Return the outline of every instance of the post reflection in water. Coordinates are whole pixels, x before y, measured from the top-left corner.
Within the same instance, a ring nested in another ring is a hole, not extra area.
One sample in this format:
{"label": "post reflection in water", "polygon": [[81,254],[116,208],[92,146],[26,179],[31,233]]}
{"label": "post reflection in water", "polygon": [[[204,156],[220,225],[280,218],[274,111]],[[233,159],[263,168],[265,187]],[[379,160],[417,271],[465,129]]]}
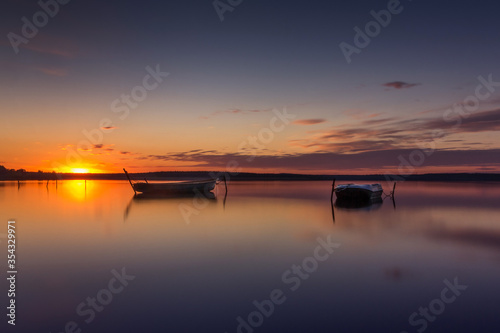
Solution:
{"label": "post reflection in water", "polygon": [[[438,297],[445,279],[452,281],[455,277],[469,288],[434,321],[429,323],[428,332],[490,332],[499,331],[497,282],[500,277],[500,185],[484,183],[441,183],[409,182],[399,183],[396,196],[397,210],[390,202],[376,203],[366,207],[346,207],[331,201],[331,182],[232,182],[228,184],[227,204],[221,189],[211,198],[134,196],[127,181],[86,181],[60,181],[41,186],[36,182],[5,182],[0,185],[0,214],[4,221],[13,218],[17,220],[18,253],[22,271],[17,301],[24,314],[18,325],[20,331],[60,331],[68,321],[75,321],[82,330],[99,333],[119,331],[236,332],[237,318],[256,311],[254,301],[263,302],[273,289],[282,289],[287,299],[258,327],[258,332],[309,331],[313,326],[315,332],[411,332],[419,329],[408,322],[411,314]],[[95,296],[109,281],[111,269],[122,270],[137,277],[89,324],[74,310],[82,301]],[[343,245],[314,270],[305,273],[299,289],[292,291],[282,279],[284,272],[311,256],[320,239],[328,238]]]}

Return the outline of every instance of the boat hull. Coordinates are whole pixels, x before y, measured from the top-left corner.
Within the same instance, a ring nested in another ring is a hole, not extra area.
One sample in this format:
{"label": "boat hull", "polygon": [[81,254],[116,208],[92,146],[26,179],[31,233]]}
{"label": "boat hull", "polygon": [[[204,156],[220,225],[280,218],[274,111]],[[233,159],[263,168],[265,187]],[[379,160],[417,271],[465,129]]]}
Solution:
{"label": "boat hull", "polygon": [[141,193],[154,194],[187,194],[189,193],[194,194],[201,193],[201,194],[210,192],[214,189],[216,184],[216,180],[210,180],[208,181],[178,182],[158,183],[149,183],[141,182],[133,184],[133,189],[137,192]]}
{"label": "boat hull", "polygon": [[381,198],[383,192],[382,188],[379,184],[365,185],[361,185],[349,184],[347,185],[341,185],[335,188],[335,193],[338,200],[344,201],[359,202],[363,203],[377,200]]}

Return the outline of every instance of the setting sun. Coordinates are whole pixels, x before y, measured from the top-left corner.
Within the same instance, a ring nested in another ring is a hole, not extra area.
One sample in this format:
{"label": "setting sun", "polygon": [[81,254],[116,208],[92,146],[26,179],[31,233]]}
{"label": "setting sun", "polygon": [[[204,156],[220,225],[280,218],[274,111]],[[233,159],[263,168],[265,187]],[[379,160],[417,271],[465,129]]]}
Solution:
{"label": "setting sun", "polygon": [[73,173],[89,173],[89,170],[84,168],[72,168],[71,171]]}

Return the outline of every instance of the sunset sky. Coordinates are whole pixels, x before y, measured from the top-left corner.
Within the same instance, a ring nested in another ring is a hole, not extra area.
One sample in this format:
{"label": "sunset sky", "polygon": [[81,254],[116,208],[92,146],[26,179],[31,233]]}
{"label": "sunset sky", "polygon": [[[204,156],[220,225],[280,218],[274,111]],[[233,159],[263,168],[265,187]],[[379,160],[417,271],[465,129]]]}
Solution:
{"label": "sunset sky", "polygon": [[[36,14],[43,10],[36,1],[6,0],[2,5],[0,25],[3,38],[0,44],[1,127],[0,166],[18,169],[71,172],[79,169],[94,172],[120,172],[124,166],[131,172],[169,170],[224,170],[231,160],[244,172],[348,173],[500,172],[500,24],[497,1],[453,1],[405,0],[396,6],[397,1],[352,1],[341,3],[325,1],[274,1],[252,0],[218,2],[218,12],[212,0],[172,1],[89,1],[73,0],[60,5],[54,15]],[[382,26],[377,22],[364,45],[355,42],[355,26],[364,32],[366,24],[375,19],[372,13],[398,11]],[[347,61],[340,44],[346,43],[357,49]],[[40,23],[36,33],[22,25],[35,19]],[[56,0],[42,0],[52,11]]]}

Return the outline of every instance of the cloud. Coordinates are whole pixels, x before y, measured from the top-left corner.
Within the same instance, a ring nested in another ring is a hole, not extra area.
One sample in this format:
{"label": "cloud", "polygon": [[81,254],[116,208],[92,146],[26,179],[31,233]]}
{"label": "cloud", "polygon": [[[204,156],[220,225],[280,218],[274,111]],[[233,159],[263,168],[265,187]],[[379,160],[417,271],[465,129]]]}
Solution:
{"label": "cloud", "polygon": [[[387,170],[397,173],[400,168],[402,173],[408,171],[408,166],[400,161],[404,160],[408,161],[410,155],[416,150],[412,149],[386,149],[375,151],[368,151],[346,154],[326,151],[300,154],[266,155],[255,155],[251,152],[243,153],[233,153],[225,154],[214,151],[182,152],[154,155],[138,156],[136,160],[169,161],[170,167],[196,167],[213,170],[225,170],[229,161],[236,161],[242,169],[278,170],[289,170],[307,172],[323,170],[330,172],[338,172],[351,173],[355,172],[372,173],[381,173]],[[456,171],[456,165],[475,169],[486,166],[493,167],[500,171],[500,149],[489,149],[487,150],[437,150],[424,161],[423,167],[453,167]]]}
{"label": "cloud", "polygon": [[342,113],[350,117],[351,118],[358,120],[366,119],[375,118],[383,114],[384,113],[369,113],[369,112],[365,110],[355,109],[349,109],[342,112]]}
{"label": "cloud", "polygon": [[389,82],[381,85],[390,88],[398,89],[409,88],[414,87],[420,85],[419,83],[408,83],[400,81],[392,81],[394,82]]}
{"label": "cloud", "polygon": [[293,140],[289,142],[292,146],[296,146],[316,150],[323,150],[340,153],[349,153],[374,150],[395,149],[406,148],[413,145],[414,141],[419,140],[427,140],[432,137],[430,133],[416,133],[412,127],[414,124],[405,125],[405,120],[396,120],[396,117],[377,120],[367,120],[351,126],[337,126],[325,131],[317,132],[308,137]]}
{"label": "cloud", "polygon": [[101,130],[112,130],[117,128],[119,127],[113,126],[107,126],[105,127],[100,127]]}
{"label": "cloud", "polygon": [[47,47],[36,45],[34,45],[30,43],[23,45],[25,44],[21,45],[21,46],[31,51],[33,51],[39,53],[52,55],[66,58],[70,58],[74,56],[74,52],[60,48],[56,47]]}
{"label": "cloud", "polygon": [[326,119],[303,119],[299,120],[296,120],[292,122],[292,124],[301,125],[312,125],[326,122]]}
{"label": "cloud", "polygon": [[[442,114],[447,111],[450,110],[456,109],[457,107],[464,106],[463,99],[462,101],[451,104],[446,105],[428,109],[426,110],[421,111],[417,114],[421,114],[436,113],[438,112]],[[481,101],[481,105],[484,106],[494,107],[498,107],[500,103],[500,96],[493,97],[493,96],[484,101]]]}
{"label": "cloud", "polygon": [[219,115],[226,114],[247,114],[258,113],[269,112],[273,110],[271,109],[253,109],[249,110],[237,109],[228,109],[230,110],[225,110],[217,111],[213,112],[207,116],[202,116],[199,118],[204,119],[208,119]]}
{"label": "cloud", "polygon": [[[105,151],[107,152],[111,152],[115,150],[114,148],[111,148],[115,145],[113,144],[108,145],[100,144],[94,144],[92,149]],[[99,152],[95,154],[103,154]]]}
{"label": "cloud", "polygon": [[[484,132],[485,131],[500,131],[500,109],[491,110],[472,113],[468,112],[461,107],[451,114],[448,114],[446,118],[443,117],[432,119],[422,125],[427,129],[441,129],[450,133]],[[460,112],[465,112],[466,117],[461,115]]]}
{"label": "cloud", "polygon": [[383,114],[384,113],[369,113],[369,111],[358,109],[348,109],[342,112],[342,113],[348,116],[357,120],[375,118]]}
{"label": "cloud", "polygon": [[68,73],[67,69],[59,68],[49,67],[51,68],[45,67],[38,67],[35,69],[45,74],[52,76],[65,77]]}
{"label": "cloud", "polygon": [[399,118],[393,117],[387,117],[389,118],[375,119],[369,119],[362,121],[362,123],[360,124],[367,125],[379,125],[385,123],[392,122],[390,121],[395,121]]}
{"label": "cloud", "polygon": [[310,145],[320,151],[334,151],[340,153],[354,153],[370,151],[379,150],[391,149],[396,148],[391,140],[359,140],[337,143],[328,143],[316,145]]}
{"label": "cloud", "polygon": [[73,58],[78,52],[78,44],[74,40],[46,33],[46,31],[40,31],[34,39],[30,40],[30,42],[26,44],[21,44],[20,46],[31,51],[43,54],[66,58]]}
{"label": "cloud", "polygon": [[327,151],[339,153],[355,153],[365,151],[395,149],[414,149],[424,145],[439,143],[441,149],[458,149],[481,144],[455,136],[461,134],[495,131],[500,131],[500,109],[465,114],[458,110],[454,113],[447,114],[445,119],[442,115],[434,117],[401,119],[396,117],[377,119],[368,119],[351,124],[336,126],[326,130],[311,132],[308,136],[288,141],[291,146],[317,151]]}

